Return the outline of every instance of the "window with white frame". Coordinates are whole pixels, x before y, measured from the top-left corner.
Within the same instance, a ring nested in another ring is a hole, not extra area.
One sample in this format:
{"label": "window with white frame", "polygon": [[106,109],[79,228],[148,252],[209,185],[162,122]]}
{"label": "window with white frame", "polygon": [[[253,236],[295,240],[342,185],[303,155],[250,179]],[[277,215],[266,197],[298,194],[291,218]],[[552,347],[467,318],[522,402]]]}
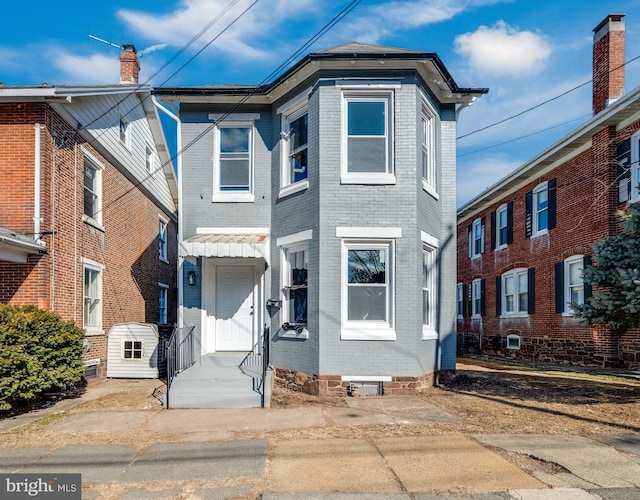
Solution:
{"label": "window with white frame", "polygon": [[142,359],[143,355],[143,341],[139,340],[123,340],[122,347],[122,358],[128,360],[137,360]]}
{"label": "window with white frame", "polygon": [[286,156],[284,163],[282,187],[305,181],[308,177],[308,107],[305,105],[290,114],[283,117],[283,123],[284,149]]}
{"label": "window with white frame", "polygon": [[423,315],[423,328],[432,329],[436,329],[436,295],[435,291],[436,287],[436,249],[428,245],[424,245],[422,255],[423,259],[422,274]]}
{"label": "window with white frame", "polygon": [[89,333],[95,332],[101,330],[102,326],[102,273],[103,267],[99,264],[87,261],[84,261],[83,270],[83,328]]}
{"label": "window with white frame", "polygon": [[564,260],[564,286],[565,308],[565,312],[569,314],[573,313],[571,304],[584,304],[585,298],[585,289],[582,275],[584,267],[584,255],[575,255]]}
{"label": "window with white frame", "polygon": [[464,310],[464,286],[461,282],[456,285],[456,314],[458,318],[463,318]]}
{"label": "window with white frame", "polygon": [[506,247],[508,243],[508,229],[509,224],[508,217],[508,208],[506,203],[496,210],[496,249],[500,249]]}
{"label": "window with white frame", "polygon": [[481,317],[482,307],[482,294],[481,279],[476,279],[472,281],[471,292],[472,316],[477,318]]}
{"label": "window with white frame", "polygon": [[484,222],[484,218],[479,218],[474,221],[470,227],[470,232],[469,236],[470,240],[469,244],[470,246],[470,257],[473,258],[480,256],[484,252],[485,226]]}
{"label": "window with white frame", "polygon": [[85,156],[84,165],[83,212],[84,216],[94,221],[99,223],[101,220],[102,196],[101,198],[102,184],[102,169],[95,163]]}
{"label": "window with white frame", "polygon": [[165,262],[168,262],[168,234],[167,236],[168,228],[168,224],[164,219],[159,219],[159,231],[158,235],[159,251],[159,259]]}
{"label": "window with white frame", "polygon": [[640,201],[640,132],[636,132],[631,138],[631,202],[636,202]]}
{"label": "window with white frame", "polygon": [[392,287],[391,264],[391,242],[354,242],[345,242],[345,257],[346,281],[344,285],[346,304],[346,323],[376,323],[391,326]]}
{"label": "window with white frame", "polygon": [[148,144],[145,149],[145,163],[146,169],[149,174],[153,174],[155,170],[155,159],[153,150]]}
{"label": "window with white frame", "polygon": [[131,147],[131,126],[129,122],[124,115],[120,115],[119,126],[119,138],[121,143],[130,149]]}
{"label": "window with white frame", "polygon": [[507,335],[507,343],[506,345],[507,349],[519,350],[521,347],[521,339],[519,335],[515,334],[511,334]]}
{"label": "window with white frame", "polygon": [[167,309],[168,289],[168,285],[161,283],[158,284],[159,290],[159,321],[158,319],[159,324],[167,324]]}
{"label": "window with white frame", "polygon": [[284,299],[283,309],[285,321],[291,325],[306,325],[307,321],[308,281],[308,243],[305,243],[287,248],[283,248],[283,254],[285,267],[283,276],[284,284]]}
{"label": "window with white frame", "polygon": [[223,123],[216,127],[214,133],[215,148],[214,163],[215,193],[233,195],[239,193],[252,193],[252,163],[253,125]]}
{"label": "window with white frame", "polygon": [[425,102],[423,101],[421,117],[421,133],[420,137],[421,143],[421,166],[423,186],[426,190],[432,190],[435,194],[436,186],[436,172],[434,148],[435,139],[434,128],[434,114]]}
{"label": "window with white frame", "polygon": [[386,182],[393,173],[392,100],[392,93],[377,94],[353,93],[346,92],[344,96],[343,103],[344,134],[343,155],[343,181],[367,182],[367,178],[371,182]]}
{"label": "window with white frame", "polygon": [[533,235],[542,234],[547,232],[549,227],[549,197],[548,184],[544,183],[536,187],[536,188],[533,192]]}
{"label": "window with white frame", "polygon": [[528,313],[528,269],[524,268],[518,268],[510,271],[502,275],[502,315],[520,315]]}

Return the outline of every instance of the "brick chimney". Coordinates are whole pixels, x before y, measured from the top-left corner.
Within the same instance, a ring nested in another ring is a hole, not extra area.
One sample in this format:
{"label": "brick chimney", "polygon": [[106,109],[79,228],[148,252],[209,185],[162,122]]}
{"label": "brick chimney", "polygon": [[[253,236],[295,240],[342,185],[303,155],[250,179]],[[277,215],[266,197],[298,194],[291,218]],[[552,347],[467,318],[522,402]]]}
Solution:
{"label": "brick chimney", "polygon": [[593,89],[592,100],[593,110],[596,115],[624,94],[625,35],[624,14],[609,14],[594,30],[593,55]]}
{"label": "brick chimney", "polygon": [[139,76],[140,64],[137,55],[136,49],[134,45],[124,45],[123,50],[120,54],[120,84],[139,84]]}

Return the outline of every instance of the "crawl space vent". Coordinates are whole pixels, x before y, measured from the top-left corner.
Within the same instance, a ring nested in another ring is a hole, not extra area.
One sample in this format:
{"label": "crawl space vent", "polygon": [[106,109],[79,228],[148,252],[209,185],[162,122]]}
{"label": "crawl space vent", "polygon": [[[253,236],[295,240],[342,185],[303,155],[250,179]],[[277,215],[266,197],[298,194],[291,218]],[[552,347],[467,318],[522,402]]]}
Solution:
{"label": "crawl space vent", "polygon": [[350,394],[354,396],[378,396],[382,395],[383,391],[383,386],[382,382],[368,381],[351,381],[349,388]]}

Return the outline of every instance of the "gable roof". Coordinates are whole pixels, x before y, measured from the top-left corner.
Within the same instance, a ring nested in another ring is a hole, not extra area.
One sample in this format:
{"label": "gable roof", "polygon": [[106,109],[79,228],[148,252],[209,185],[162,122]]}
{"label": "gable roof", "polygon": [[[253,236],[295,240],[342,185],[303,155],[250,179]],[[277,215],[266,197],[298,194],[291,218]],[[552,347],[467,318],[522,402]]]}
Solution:
{"label": "gable roof", "polygon": [[508,194],[517,190],[547,172],[560,165],[590,146],[593,135],[605,128],[631,122],[640,119],[640,86],[616,101],[582,125],[543,151],[463,205],[457,211],[458,224],[463,222],[489,207]]}

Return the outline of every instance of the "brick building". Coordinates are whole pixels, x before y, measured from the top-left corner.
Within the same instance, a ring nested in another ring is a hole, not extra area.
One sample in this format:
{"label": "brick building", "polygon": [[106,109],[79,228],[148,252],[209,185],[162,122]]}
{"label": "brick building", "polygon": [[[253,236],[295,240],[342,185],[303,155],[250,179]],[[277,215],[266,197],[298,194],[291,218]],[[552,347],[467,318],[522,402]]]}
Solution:
{"label": "brick building", "polygon": [[625,31],[623,14],[610,14],[595,28],[593,50],[593,118],[458,209],[458,282],[457,287],[458,345],[460,349],[477,349],[536,360],[599,366],[618,365],[621,359],[628,367],[640,368],[640,332],[632,331],[620,339],[613,337],[607,327],[592,328],[578,321],[571,309],[571,303],[583,303],[591,294],[590,286],[583,284],[581,270],[592,262],[592,243],[619,231],[616,210],[639,200],[640,87],[624,95],[624,53]]}
{"label": "brick building", "polygon": [[59,313],[65,320],[72,320],[85,330],[87,338],[85,358],[88,373],[105,374],[107,348],[106,334],[113,324],[131,321],[159,323],[175,323],[177,204],[177,186],[160,121],[148,86],[138,86],[139,63],[133,46],[126,46],[121,55],[121,83],[113,85],[74,86],[0,86],[0,220],[0,302],[18,305],[32,304]]}

